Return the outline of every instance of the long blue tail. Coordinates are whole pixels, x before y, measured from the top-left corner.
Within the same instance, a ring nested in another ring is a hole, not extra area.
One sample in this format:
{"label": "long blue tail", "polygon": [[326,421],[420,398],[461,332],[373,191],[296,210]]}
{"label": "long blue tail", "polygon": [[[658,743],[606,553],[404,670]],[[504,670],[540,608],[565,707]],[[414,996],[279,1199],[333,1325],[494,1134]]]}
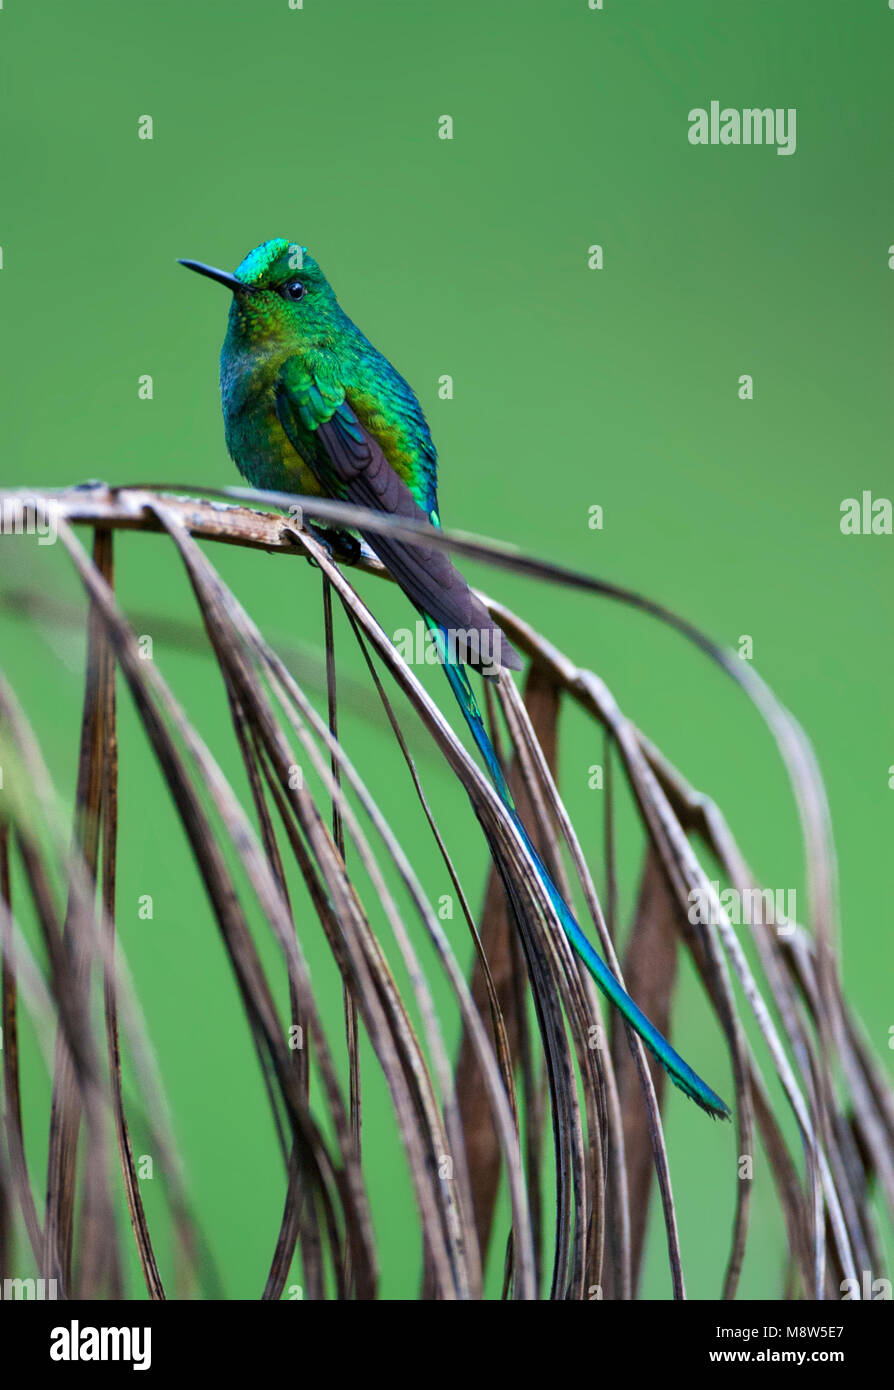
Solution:
{"label": "long blue tail", "polygon": [[[729,1108],[686,1063],[626,992],[583,932],[536,851],[522,823],[487,732],[465,668],[452,659],[445,646],[441,645],[444,669],[477,746],[484,760],[497,791],[525,844],[568,939],[598,986],[619,1010],[667,1072],[674,1084],[711,1116],[726,1119],[730,1118]],[[425,618],[432,632],[446,636],[433,620]]]}

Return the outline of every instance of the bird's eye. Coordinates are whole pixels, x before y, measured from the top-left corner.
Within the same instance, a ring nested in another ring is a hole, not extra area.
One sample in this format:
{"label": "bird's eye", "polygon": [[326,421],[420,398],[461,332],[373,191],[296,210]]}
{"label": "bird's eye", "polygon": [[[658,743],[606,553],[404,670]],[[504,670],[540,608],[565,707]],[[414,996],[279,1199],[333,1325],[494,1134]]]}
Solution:
{"label": "bird's eye", "polygon": [[285,299],[292,302],[298,302],[303,298],[306,292],[305,286],[302,282],[295,280],[286,284],[282,290],[282,294]]}

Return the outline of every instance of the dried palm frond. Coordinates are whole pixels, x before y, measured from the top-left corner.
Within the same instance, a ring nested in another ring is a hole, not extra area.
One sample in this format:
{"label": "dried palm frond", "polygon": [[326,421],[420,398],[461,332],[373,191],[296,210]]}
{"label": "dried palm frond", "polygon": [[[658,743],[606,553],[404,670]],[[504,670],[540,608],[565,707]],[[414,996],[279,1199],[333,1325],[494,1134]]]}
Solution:
{"label": "dried palm frond", "polygon": [[[173,489],[93,486],[52,493],[0,493],[4,548],[28,543],[6,533],[51,522],[88,598],[85,680],[73,816],[64,811],[10,670],[0,674],[0,946],[2,950],[4,1142],[0,1149],[0,1279],[14,1269],[14,1243],[27,1243],[35,1269],[71,1296],[127,1295],[121,1194],[150,1298],[226,1293],[196,1216],[167,1111],[164,1086],[116,928],[118,805],[129,795],[117,758],[119,670],[190,847],[241,998],[282,1152],[282,1223],[272,1232],[264,1299],[281,1297],[294,1267],[306,1297],[376,1298],[381,1286],[375,1210],[364,1159],[363,1053],[367,1046],[384,1080],[409,1173],[418,1220],[422,1298],[480,1299],[496,1260],[505,1297],[634,1298],[641,1282],[651,1188],[659,1193],[673,1294],[685,1297],[684,1269],[663,1124],[665,1078],[633,1035],[606,1022],[592,982],[569,947],[526,847],[491,783],[305,518],[416,535],[414,525],[335,503],[223,488],[237,503],[182,497]],[[734,1298],[745,1253],[752,1202],[749,1157],[763,1144],[789,1240],[788,1294],[825,1299],[881,1264],[876,1188],[894,1215],[894,1102],[843,992],[838,971],[835,859],[823,786],[805,734],[753,671],[670,612],[632,593],[474,537],[446,534],[438,542],[464,555],[633,605],[672,625],[743,686],[770,726],[797,795],[805,846],[809,926],[757,923],[747,951],[706,863],[741,895],[759,887],[717,807],[686,780],[622,711],[599,676],[576,665],[500,603],[484,602],[530,666],[523,697],[505,672],[486,687],[493,736],[534,845],[565,893],[585,904],[601,953],[661,1029],[670,1029],[680,963],[689,958],[728,1048],[736,1094],[735,1211],[725,1271],[717,1270],[717,1291]],[[190,581],[202,626],[168,622],[173,641],[212,653],[221,679],[249,796],[241,796],[156,663],[141,660],[137,630],[116,599],[112,539],[117,531],[162,532]],[[199,540],[306,558],[323,574],[323,657],[275,648],[222,579]],[[419,834],[433,839],[467,928],[475,962],[468,980],[415,867],[340,737],[339,706],[371,715],[377,740],[392,739],[419,807]],[[606,744],[604,902],[557,784],[559,714],[570,703],[601,728]],[[426,791],[405,712],[409,709],[471,803],[492,863],[481,912]],[[51,1083],[45,1204],[26,1139],[36,1109],[19,1062],[18,1035],[24,1010],[40,1038]],[[621,950],[614,805],[626,788],[643,831],[644,854],[631,931]],[[2,603],[35,625],[72,626],[72,606],[19,578]],[[135,1124],[165,1158],[167,1219],[148,1215],[131,1136]],[[312,935],[325,943],[342,985],[344,1027],[314,984],[306,954]],[[342,607],[369,681],[345,680],[335,655],[334,600]],[[75,536],[82,525],[93,529],[92,556]],[[383,577],[379,562],[364,552],[359,567]],[[243,505],[290,507],[287,516]],[[461,1027],[455,1065],[448,1040]],[[113,1135],[121,1178],[108,1160]],[[693,897],[711,909],[692,918]],[[152,1221],[163,1226],[164,1259]]]}

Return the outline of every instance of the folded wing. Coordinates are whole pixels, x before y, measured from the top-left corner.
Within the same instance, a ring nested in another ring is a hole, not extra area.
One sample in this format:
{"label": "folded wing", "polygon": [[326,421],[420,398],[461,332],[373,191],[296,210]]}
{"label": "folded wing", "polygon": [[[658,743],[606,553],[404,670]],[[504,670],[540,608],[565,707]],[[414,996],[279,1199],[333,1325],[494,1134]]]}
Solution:
{"label": "folded wing", "polygon": [[[369,509],[434,526],[370,432],[364,428],[342,392],[340,401],[331,387],[323,387],[312,379],[283,371],[276,389],[276,411],[286,433],[328,494]],[[521,660],[443,549],[357,528],[407,596],[454,639],[449,650],[474,666],[504,666],[519,670]]]}

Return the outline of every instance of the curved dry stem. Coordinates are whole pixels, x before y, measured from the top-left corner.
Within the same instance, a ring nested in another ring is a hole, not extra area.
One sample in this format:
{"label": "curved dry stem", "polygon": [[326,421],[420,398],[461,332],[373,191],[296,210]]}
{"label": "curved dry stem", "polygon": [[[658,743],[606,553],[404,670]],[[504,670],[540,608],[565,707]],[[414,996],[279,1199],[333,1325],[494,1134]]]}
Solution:
{"label": "curved dry stem", "polygon": [[[684,1274],[662,1127],[663,1087],[635,1038],[630,1062],[588,1042],[603,1020],[593,984],[572,953],[526,846],[488,779],[325,549],[293,520],[242,507],[101,486],[52,494],[0,493],[0,510],[14,500],[54,519],[89,599],[89,642],[72,850],[62,845],[60,814],[50,815],[50,859],[26,794],[0,822],[0,948],[3,954],[5,1152],[0,1163],[0,1221],[15,1209],[40,1265],[88,1295],[120,1293],[120,1240],[101,1148],[112,1117],[124,1191],[150,1296],[167,1291],[135,1176],[122,1062],[148,1076],[144,1121],[170,1153],[154,1072],[114,929],[118,783],[114,668],[120,669],[190,845],[241,994],[284,1153],[284,1202],[264,1297],[280,1297],[297,1250],[310,1298],[377,1296],[374,1220],[361,1166],[358,1039],[365,1030],[388,1087],[417,1205],[425,1298],[481,1298],[499,1172],[510,1193],[504,1292],[526,1297],[631,1296],[638,1277],[646,1207],[654,1173],[662,1200],[673,1292],[684,1296]],[[722,817],[623,714],[597,674],[576,665],[502,605],[485,600],[515,645],[533,658],[543,702],[539,727],[507,675],[486,691],[491,724],[534,840],[566,895],[563,844],[607,962],[620,976],[612,785],[605,814],[605,913],[579,838],[562,799],[543,739],[555,746],[561,702],[571,699],[602,729],[632,795],[649,853],[624,968],[656,1017],[670,1017],[678,942],[688,951],[728,1044],[736,1089],[737,1153],[752,1154],[758,1132],[769,1157],[802,1291],[821,1298],[881,1258],[869,1195],[876,1176],[894,1213],[894,1102],[845,1000],[837,967],[837,882],[827,803],[812,750],[799,725],[752,670],[676,615],[637,594],[479,538],[448,533],[436,541],[459,554],[626,603],[671,625],[737,680],[766,720],[793,782],[805,845],[812,938],[796,925],[784,936],[759,926],[754,935],[760,980],[695,850],[703,846],[738,892],[758,886]],[[155,664],[140,662],[133,630],[111,592],[111,531],[166,531],[184,562],[228,699],[256,826]],[[331,594],[342,603],[470,932],[478,967],[470,989],[424,886],[345,747],[339,726]],[[326,692],[325,716],[213,568],[195,538],[312,559],[323,575],[324,664],[309,673]],[[493,864],[487,918],[479,925],[411,751],[410,727],[385,690],[395,683],[433,749],[471,802]],[[43,1029],[58,1020],[47,1214],[43,1223],[33,1199],[22,1134],[23,1091],[16,1059],[16,1008],[21,997]],[[347,1093],[301,947],[290,902],[288,873],[297,873],[342,980],[347,1008]],[[330,501],[231,489],[211,491],[268,505],[298,505],[320,520],[420,536],[421,528]],[[441,1017],[414,938],[417,925],[433,947],[464,1033],[466,1062],[451,1066]],[[34,741],[7,686],[0,685],[0,726],[49,806],[54,799]],[[799,1174],[744,1027],[743,999],[799,1130],[805,1171]],[[17,852],[48,958],[46,979],[12,918],[10,852]],[[248,906],[257,906],[283,957],[290,1014],[282,1017],[253,939]],[[210,1288],[214,1276],[176,1178],[171,1185],[172,1214],[192,1277]],[[746,1252],[751,1186],[738,1180],[723,1295],[733,1298]],[[90,1021],[91,979],[103,979],[108,1077]],[[381,912],[410,985],[404,1000],[373,921]],[[294,745],[323,793],[293,785]],[[663,952],[665,977],[636,970],[645,949]],[[75,540],[70,522],[97,527],[92,559]],[[695,891],[711,907],[709,922],[691,922],[687,910]],[[555,1233],[551,1261],[540,1269],[546,1212]],[[310,1096],[309,1043],[322,1083],[320,1099]],[[477,1093],[477,1140],[464,1108]],[[287,1043],[296,1024],[307,1041],[297,1054]],[[86,1180],[78,1179],[79,1143],[87,1143]],[[553,1143],[553,1169],[540,1160],[546,1135]],[[516,1078],[521,1078],[525,1143],[521,1140]],[[382,576],[381,565],[365,552],[360,567]],[[40,614],[27,593],[17,607]]]}

